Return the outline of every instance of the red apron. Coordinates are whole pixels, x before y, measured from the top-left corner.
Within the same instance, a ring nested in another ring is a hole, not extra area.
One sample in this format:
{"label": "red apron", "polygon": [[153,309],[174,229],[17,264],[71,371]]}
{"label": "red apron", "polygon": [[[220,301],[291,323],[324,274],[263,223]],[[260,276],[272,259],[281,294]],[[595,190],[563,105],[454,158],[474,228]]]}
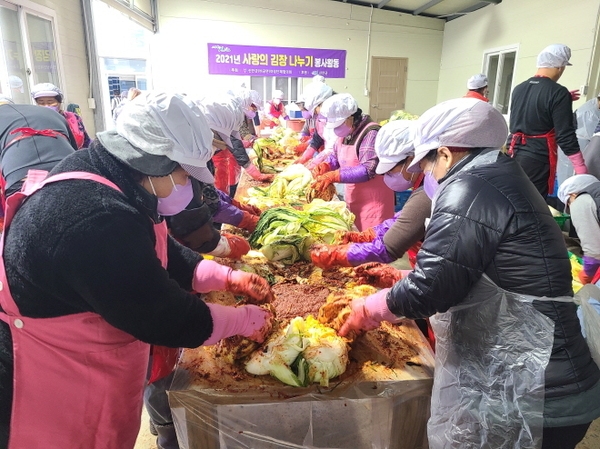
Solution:
{"label": "red apron", "polygon": [[[79,448],[84,449],[125,449],[134,447],[140,424],[143,391],[149,354],[149,345],[110,325],[99,314],[87,312],[51,318],[32,318],[21,315],[12,297],[7,280],[3,258],[0,258],[0,304],[5,312],[0,314],[0,318],[9,325],[13,341],[14,366],[13,397],[9,449],[19,449],[43,447],[49,449]],[[14,194],[7,200],[6,225],[7,230],[16,212],[25,199],[48,183],[71,179],[83,179],[101,183],[118,190],[117,186],[100,176],[84,172],[64,173],[46,178],[47,172],[31,170],[21,192]],[[157,232],[157,256],[165,257],[166,241]],[[0,241],[0,256],[3,254],[5,232]]]}
{"label": "red apron", "polygon": [[238,183],[241,176],[241,168],[232,153],[226,148],[215,153],[212,159],[215,167],[214,184],[217,189],[229,195],[230,195],[230,187],[235,185]]}
{"label": "red apron", "polygon": [[[376,175],[375,177],[365,182],[353,184],[349,183],[345,185],[345,194],[344,198],[350,211],[356,216],[355,224],[359,231],[362,231],[380,224],[384,221],[394,216],[394,207],[395,197],[394,192],[385,185],[383,175]],[[337,144],[337,157],[341,168],[359,166],[360,162],[358,158],[358,150],[355,145],[346,145],[341,138]],[[358,135],[354,142],[362,142],[364,135],[370,131],[369,126],[376,123],[367,124],[359,136]]]}
{"label": "red apron", "polygon": [[64,116],[75,139],[77,144],[77,148],[80,149],[82,148],[85,140],[84,132],[80,128],[79,121],[76,114],[68,111],[61,111],[61,114]]}
{"label": "red apron", "polygon": [[528,138],[535,138],[546,139],[548,148],[548,153],[550,168],[550,172],[548,182],[548,193],[553,195],[556,175],[557,162],[558,152],[557,154],[558,146],[556,140],[555,130],[551,129],[548,133],[539,135],[526,135],[520,132],[513,133],[508,153],[511,157],[515,157],[515,145],[520,144],[525,145]]}

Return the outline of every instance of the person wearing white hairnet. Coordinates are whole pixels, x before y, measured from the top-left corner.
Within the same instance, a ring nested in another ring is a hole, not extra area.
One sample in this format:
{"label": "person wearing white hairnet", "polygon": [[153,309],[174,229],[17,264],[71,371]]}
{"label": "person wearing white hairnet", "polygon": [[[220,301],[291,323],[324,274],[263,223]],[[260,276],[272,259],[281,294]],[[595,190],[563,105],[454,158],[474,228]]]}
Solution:
{"label": "person wearing white hairnet", "polygon": [[0,95],[0,104],[14,104],[14,102],[11,97],[1,94]]}
{"label": "person wearing white hairnet", "polygon": [[476,74],[469,78],[467,82],[468,93],[463,97],[468,98],[475,98],[484,101],[488,102],[489,101],[487,97],[489,91],[488,86],[488,78],[483,74]]}
{"label": "person wearing white hairnet", "polygon": [[350,210],[356,217],[355,224],[360,232],[379,224],[394,215],[394,192],[385,184],[383,176],[375,174],[378,160],[375,150],[376,137],[381,126],[376,123],[358,107],[356,100],[349,94],[336,94],[324,101],[320,111],[327,121],[325,128],[333,131],[337,138],[333,151],[324,162],[319,163],[311,172],[316,180],[312,187],[318,191],[323,191],[334,183],[345,183],[345,200]]}
{"label": "person wearing white hairnet", "polygon": [[272,100],[266,102],[265,108],[266,126],[271,127],[271,128],[280,125],[280,119],[289,120],[289,116],[287,114],[285,110],[285,104],[283,103],[284,95],[283,91],[279,90],[274,90],[272,96]]}
{"label": "person wearing white hairnet", "polygon": [[[313,263],[320,268],[327,269],[338,266],[357,266],[370,262],[379,262],[383,264],[369,264],[356,270],[359,276],[366,275],[374,270],[387,268],[386,264],[401,258],[407,252],[415,254],[425,233],[425,220],[430,217],[431,201],[422,188],[418,188],[411,195],[402,209],[391,218],[375,226],[360,232],[347,232],[340,236],[341,244],[331,245],[319,245],[311,248],[311,258]],[[414,152],[413,140],[414,136],[415,122],[407,120],[391,121],[382,127],[378,132],[375,144],[375,150],[379,159],[376,172],[382,175],[387,186],[395,192],[403,192],[419,186],[423,176],[407,172],[408,166],[412,160]]]}
{"label": "person wearing white hairnet", "polygon": [[600,198],[600,181],[594,176],[587,174],[572,176],[564,181],[558,189],[558,198],[565,204],[571,215],[571,221],[577,232],[583,252],[583,268],[579,275],[579,279],[584,285],[593,281],[600,267],[600,216],[599,212]]}
{"label": "person wearing white hairnet", "polygon": [[[225,289],[261,302],[273,296],[265,280],[206,260],[168,236],[161,216],[177,215],[190,201],[194,193],[188,174],[177,161],[189,163],[189,153],[210,144],[210,135],[182,99],[164,94],[147,94],[131,102],[118,118],[116,130],[102,132],[88,149],[75,152],[56,165],[48,178],[45,172],[31,172],[21,193],[9,196],[3,241],[0,300],[3,309],[0,368],[1,445],[15,447],[87,447],[133,448],[138,433],[143,390],[146,380],[150,344],[176,348],[212,344],[231,335],[241,335],[262,342],[271,325],[272,314],[255,305],[228,307],[206,303],[196,294]],[[26,423],[36,422],[35,433]]]}
{"label": "person wearing white hairnet", "polygon": [[256,90],[246,89],[244,88],[237,92],[232,92],[232,95],[238,99],[244,115],[244,119],[239,131],[245,147],[250,148],[257,134],[255,127],[260,124],[258,113],[262,108],[262,100],[260,95]]}
{"label": "person wearing white hairnet", "polygon": [[586,155],[584,150],[595,133],[600,121],[600,93],[596,97],[590,100],[585,103],[575,111],[576,130],[576,134],[581,151],[584,155],[584,160]]}
{"label": "person wearing white hairnet", "polygon": [[271,181],[274,175],[262,174],[249,158],[239,133],[243,118],[242,108],[239,101],[234,97],[228,94],[213,98],[209,97],[201,100],[198,104],[208,121],[210,127],[215,135],[215,152],[213,159],[215,170],[215,187],[233,198],[241,175],[242,167],[254,179],[262,182]]}
{"label": "person wearing white hairnet", "polygon": [[64,110],[62,105],[64,98],[62,91],[56,86],[50,83],[42,83],[34,85],[31,91],[31,95],[38,106],[46,107],[55,111],[62,115],[67,121],[76,140],[79,149],[88,147],[91,141],[81,118],[78,114]]}
{"label": "person wearing white hairnet", "polygon": [[507,142],[509,154],[516,159],[544,198],[554,192],[558,154],[558,146],[570,160],[577,174],[587,174],[586,165],[578,143],[573,120],[572,102],[579,98],[578,90],[570,91],[565,87],[557,83],[567,66],[573,65],[569,62],[571,55],[570,48],[562,44],[552,44],[541,51],[537,58],[537,71],[535,75],[514,88],[511,99],[510,124],[510,135]]}
{"label": "person wearing white hairnet", "polygon": [[299,163],[304,164],[311,160],[314,156],[322,151],[325,147],[324,131],[326,119],[320,115],[321,107],[324,101],[333,95],[333,88],[322,82],[312,82],[304,89],[301,107],[302,116],[306,121],[306,125],[309,129],[310,137],[307,148],[302,154],[294,163]]}
{"label": "person wearing white hairnet", "polygon": [[428,110],[418,119],[415,140],[415,156],[408,170],[425,172],[424,189],[433,201],[432,212],[414,270],[394,285],[371,296],[353,301],[351,314],[340,330],[341,335],[377,328],[381,321],[397,322],[404,318],[430,318],[436,339],[436,367],[428,432],[429,448],[495,447],[531,447],[573,449],[583,437],[592,420],[600,416],[600,373],[582,336],[573,296],[570,260],[562,234],[543,199],[517,162],[501,152],[508,131],[502,114],[486,102],[470,98],[462,98],[444,102]]}

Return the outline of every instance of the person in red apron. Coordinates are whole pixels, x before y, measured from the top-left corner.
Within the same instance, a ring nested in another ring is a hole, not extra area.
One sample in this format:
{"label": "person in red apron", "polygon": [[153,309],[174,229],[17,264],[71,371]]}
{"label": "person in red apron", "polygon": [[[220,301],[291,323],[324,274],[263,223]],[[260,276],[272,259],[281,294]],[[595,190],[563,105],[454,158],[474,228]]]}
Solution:
{"label": "person in red apron", "polygon": [[325,83],[318,81],[314,81],[305,88],[303,95],[303,105],[301,109],[302,115],[305,121],[315,123],[311,133],[311,138],[309,142],[308,147],[294,163],[299,163],[304,164],[308,162],[323,149],[325,144],[324,137],[324,132],[325,122],[324,117],[320,116],[321,105],[325,100],[333,95],[333,89]]}
{"label": "person in red apron", "polygon": [[62,104],[64,97],[61,90],[56,86],[50,83],[41,83],[34,86],[31,91],[31,95],[38,106],[47,107],[61,114],[67,121],[77,143],[77,149],[87,148],[91,142],[91,140],[85,128],[81,117],[75,113],[67,111],[62,108]]}
{"label": "person in red apron", "polygon": [[287,114],[285,110],[285,104],[283,103],[284,95],[283,91],[279,90],[275,90],[273,93],[272,100],[266,102],[265,109],[265,113],[264,126],[271,128],[273,128],[280,125],[280,119],[289,120],[289,116]]}
{"label": "person in red apron", "polygon": [[483,74],[476,74],[469,78],[467,85],[468,91],[464,97],[467,98],[475,98],[487,102],[489,101],[487,97],[489,92],[488,85],[488,78]]}
{"label": "person in red apron", "polygon": [[215,174],[215,187],[234,198],[238,182],[241,176],[242,168],[254,179],[263,182],[271,181],[275,176],[261,173],[251,161],[245,148],[239,131],[242,125],[244,116],[243,108],[236,97],[227,94],[214,98],[205,98],[197,103],[199,108],[206,118],[214,134],[216,151],[213,158]]}
{"label": "person in red apron", "polygon": [[557,152],[559,146],[572,163],[576,174],[586,174],[587,170],[576,136],[573,115],[572,102],[580,97],[577,91],[571,91],[557,83],[569,62],[571,51],[569,47],[561,44],[554,44],[547,47],[538,55],[537,62],[538,69],[535,75],[514,88],[511,99],[510,132],[507,142],[509,155],[517,160],[530,179],[544,198],[553,193],[556,175]]}
{"label": "person in red apron", "polygon": [[0,158],[2,170],[0,182],[4,184],[2,198],[11,193],[19,191],[28,170],[32,168],[44,170],[50,170],[60,161],[77,149],[77,144],[68,124],[63,117],[46,108],[42,108],[32,105],[22,105],[6,104],[0,106]]}
{"label": "person in red apron", "polygon": [[345,183],[345,200],[349,209],[355,216],[355,224],[359,232],[375,226],[394,216],[394,192],[385,184],[383,176],[375,173],[378,160],[375,150],[375,140],[380,126],[367,115],[363,115],[354,98],[349,94],[336,94],[329,98],[322,104],[321,113],[327,120],[326,128],[333,129],[338,139],[334,146],[334,150],[326,162],[320,163],[312,172],[316,180],[313,186],[317,191],[322,191],[333,183]]}
{"label": "person in red apron", "polygon": [[195,122],[179,121],[176,129],[155,118],[160,114],[174,115],[188,107],[174,97],[153,96],[122,113],[130,115],[126,125],[100,134],[89,149],[75,152],[55,166],[50,177],[40,183],[40,172],[33,172],[23,191],[8,198],[6,228],[2,238],[0,268],[0,304],[2,311],[0,346],[0,447],[17,448],[40,447],[133,448],[138,431],[150,344],[175,348],[212,344],[229,335],[244,335],[261,342],[271,326],[271,314],[256,306],[226,307],[207,303],[191,292],[204,293],[215,290],[236,291],[259,302],[272,296],[266,281],[209,261],[169,237],[160,216],[177,213],[185,207],[193,195],[188,173],[169,157],[186,137],[198,141]]}

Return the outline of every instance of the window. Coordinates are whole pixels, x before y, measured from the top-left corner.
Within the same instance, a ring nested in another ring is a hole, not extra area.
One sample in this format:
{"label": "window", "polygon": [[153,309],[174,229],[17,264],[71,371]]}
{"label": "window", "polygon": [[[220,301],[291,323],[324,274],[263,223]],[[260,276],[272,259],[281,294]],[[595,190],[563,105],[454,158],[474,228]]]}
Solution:
{"label": "window", "polygon": [[484,73],[486,73],[488,78],[489,99],[491,104],[503,114],[508,114],[511,93],[515,66],[517,49],[513,47],[489,51],[484,54]]}
{"label": "window", "polygon": [[272,99],[272,94],[274,90],[281,90],[284,94],[284,103],[287,104],[297,101],[301,93],[299,90],[301,85],[298,78],[276,77],[251,77],[251,89],[256,91],[260,94],[263,101],[268,101]]}
{"label": "window", "polygon": [[0,33],[2,41],[0,48],[0,77],[3,81],[0,85],[2,93],[9,96],[17,103],[30,103],[30,87],[38,83],[47,82],[53,83],[64,91],[64,87],[61,82],[54,22],[53,16],[23,7],[18,8],[16,4],[0,1]]}

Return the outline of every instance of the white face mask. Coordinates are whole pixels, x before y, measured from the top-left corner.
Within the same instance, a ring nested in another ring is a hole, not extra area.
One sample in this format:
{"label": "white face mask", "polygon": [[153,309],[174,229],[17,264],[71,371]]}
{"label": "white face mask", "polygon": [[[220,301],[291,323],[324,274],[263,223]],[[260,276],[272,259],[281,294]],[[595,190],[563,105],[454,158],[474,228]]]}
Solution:
{"label": "white face mask", "polygon": [[273,102],[276,105],[282,104],[281,103],[282,100],[278,99],[274,99]]}

